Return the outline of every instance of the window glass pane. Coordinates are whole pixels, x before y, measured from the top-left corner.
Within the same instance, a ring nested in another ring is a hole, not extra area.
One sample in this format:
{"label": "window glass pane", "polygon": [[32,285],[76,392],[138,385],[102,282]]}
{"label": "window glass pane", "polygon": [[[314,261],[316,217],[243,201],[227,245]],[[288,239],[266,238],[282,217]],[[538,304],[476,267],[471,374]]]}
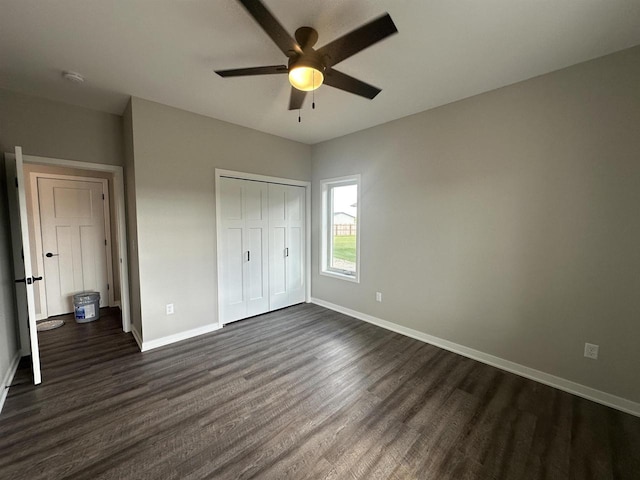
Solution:
{"label": "window glass pane", "polygon": [[357,221],[357,184],[350,185],[336,186],[331,188],[331,198],[330,221],[331,225],[330,238],[330,247],[329,264],[330,268],[356,274],[356,239],[357,231],[356,227]]}

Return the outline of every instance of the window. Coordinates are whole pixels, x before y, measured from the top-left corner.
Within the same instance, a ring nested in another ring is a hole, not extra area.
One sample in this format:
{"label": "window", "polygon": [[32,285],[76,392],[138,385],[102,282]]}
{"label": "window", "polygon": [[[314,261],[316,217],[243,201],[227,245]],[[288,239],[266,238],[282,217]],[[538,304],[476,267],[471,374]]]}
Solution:
{"label": "window", "polygon": [[321,182],[322,196],[322,239],[321,274],[356,282],[359,282],[359,254],[360,226],[359,216],[360,206],[360,175],[325,180]]}

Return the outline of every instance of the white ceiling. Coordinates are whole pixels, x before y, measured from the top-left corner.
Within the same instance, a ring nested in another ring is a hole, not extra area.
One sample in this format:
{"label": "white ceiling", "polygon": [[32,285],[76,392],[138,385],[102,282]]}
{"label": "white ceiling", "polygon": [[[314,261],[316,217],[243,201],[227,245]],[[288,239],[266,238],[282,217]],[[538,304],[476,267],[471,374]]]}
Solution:
{"label": "white ceiling", "polygon": [[[290,87],[286,75],[224,79],[214,74],[212,70],[287,63],[284,56],[236,0],[0,0],[0,87],[121,115],[129,94],[295,140],[313,144],[509,84],[622,49],[640,44],[640,0],[262,0],[291,34],[301,25],[316,27],[320,36],[317,48],[388,11],[400,32],[339,64],[335,68],[381,88],[382,92],[371,101],[325,86],[316,91],[316,110],[311,110],[308,95],[299,124],[296,113],[287,110]],[[87,82],[78,86],[62,80],[61,70],[72,70],[84,74]]]}

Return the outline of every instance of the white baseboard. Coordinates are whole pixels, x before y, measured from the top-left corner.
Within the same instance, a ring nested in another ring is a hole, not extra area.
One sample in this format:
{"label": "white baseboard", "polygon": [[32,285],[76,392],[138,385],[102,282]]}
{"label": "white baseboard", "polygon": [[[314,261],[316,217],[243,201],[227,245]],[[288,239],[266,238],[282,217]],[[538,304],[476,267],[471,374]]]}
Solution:
{"label": "white baseboard", "polygon": [[141,347],[141,351],[143,352],[178,342],[184,340],[215,331],[222,327],[217,323],[200,327],[164,337],[159,338],[154,340],[138,342]]}
{"label": "white baseboard", "polygon": [[14,356],[11,363],[4,376],[2,381],[0,394],[0,414],[2,410],[8,393],[8,388],[11,384],[16,373],[21,356],[21,352],[19,350]]}
{"label": "white baseboard", "polygon": [[559,377],[489,354],[403,326],[326,301],[312,297],[310,302],[318,305],[395,332],[424,342],[515,374],[541,383],[636,416],[640,417],[640,403],[617,396]]}
{"label": "white baseboard", "polygon": [[141,335],[135,327],[136,326],[132,326],[131,328],[131,332],[141,352],[142,350],[143,352],[143,344]]}
{"label": "white baseboard", "polygon": [[120,301],[114,301],[112,305],[111,306],[115,308],[115,307],[120,308],[121,308],[121,304]]}

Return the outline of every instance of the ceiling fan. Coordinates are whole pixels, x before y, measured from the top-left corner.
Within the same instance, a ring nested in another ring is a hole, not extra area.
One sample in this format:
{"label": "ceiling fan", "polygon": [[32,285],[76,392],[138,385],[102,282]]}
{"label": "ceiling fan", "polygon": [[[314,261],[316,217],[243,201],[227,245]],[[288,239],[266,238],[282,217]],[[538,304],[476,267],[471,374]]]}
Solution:
{"label": "ceiling fan", "polygon": [[388,13],[317,49],[313,48],[319,37],[316,30],[307,26],[299,27],[292,38],[273,15],[260,0],[238,0],[284,54],[289,58],[288,65],[277,65],[214,71],[222,77],[232,77],[256,75],[288,74],[292,86],[289,105],[289,110],[301,109],[307,92],[314,90],[323,84],[370,99],[374,97],[382,90],[336,70],[333,66],[398,31]]}

